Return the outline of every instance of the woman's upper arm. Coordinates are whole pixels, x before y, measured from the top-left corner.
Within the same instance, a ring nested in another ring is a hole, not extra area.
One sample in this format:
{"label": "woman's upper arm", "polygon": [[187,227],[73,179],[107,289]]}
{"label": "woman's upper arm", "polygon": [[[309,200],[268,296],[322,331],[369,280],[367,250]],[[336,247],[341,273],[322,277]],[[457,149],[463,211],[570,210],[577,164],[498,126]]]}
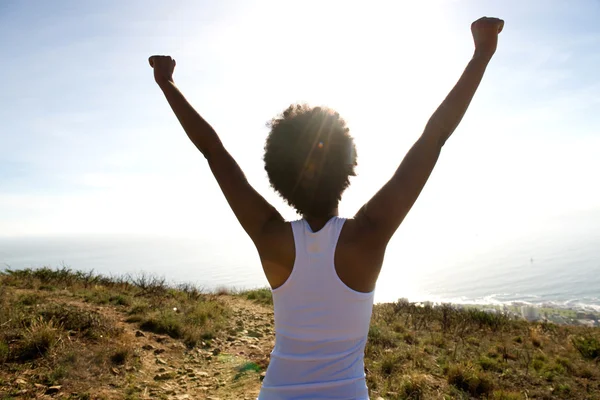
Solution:
{"label": "woman's upper arm", "polygon": [[261,240],[261,236],[267,223],[278,221],[284,222],[283,218],[278,211],[261,196],[250,184],[238,164],[223,146],[218,146],[213,149],[207,157],[210,167],[216,179],[230,206],[241,225],[251,238],[257,245]]}

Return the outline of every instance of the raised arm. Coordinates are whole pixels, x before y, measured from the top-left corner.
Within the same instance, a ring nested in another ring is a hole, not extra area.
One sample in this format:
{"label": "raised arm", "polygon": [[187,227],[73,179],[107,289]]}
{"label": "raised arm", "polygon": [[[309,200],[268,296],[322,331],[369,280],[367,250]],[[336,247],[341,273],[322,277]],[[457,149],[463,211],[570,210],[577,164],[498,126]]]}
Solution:
{"label": "raised arm", "polygon": [[173,79],[173,72],[176,64],[174,59],[168,56],[152,56],[149,60],[150,65],[154,70],[154,77],[189,138],[207,160],[212,171],[228,202],[240,223],[254,242],[258,245],[261,240],[261,235],[268,223],[274,221],[283,221],[281,215],[258,193],[251,186],[237,163],[226,150],[214,129],[201,117],[189,103],[175,85]]}
{"label": "raised arm", "polygon": [[429,177],[437,161],[443,145],[456,128],[462,119],[481,81],[487,66],[496,50],[498,35],[503,28],[504,22],[500,19],[484,17],[474,22],[471,27],[475,45],[475,52],[458,82],[428,121],[423,133],[407,154],[393,176],[373,198],[361,208],[355,218],[364,226],[369,227],[368,241],[374,245],[384,247],[397,229],[415,202]]}

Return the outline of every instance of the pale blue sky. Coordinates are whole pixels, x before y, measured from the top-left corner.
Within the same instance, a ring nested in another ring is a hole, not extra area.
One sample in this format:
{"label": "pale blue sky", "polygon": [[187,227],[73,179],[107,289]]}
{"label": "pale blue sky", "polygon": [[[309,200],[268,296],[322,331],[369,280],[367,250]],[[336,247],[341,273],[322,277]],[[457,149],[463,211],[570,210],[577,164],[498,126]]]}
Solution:
{"label": "pale blue sky", "polygon": [[214,125],[255,186],[289,218],[295,217],[269,189],[261,161],[266,121],[293,101],[334,106],[348,121],[358,143],[359,173],[341,206],[344,213],[350,215],[389,178],[439,102],[455,83],[472,53],[469,24],[482,15],[497,16],[507,20],[498,52],[464,121],[447,145],[437,168],[404,228],[415,241],[424,236],[441,244],[475,232],[524,232],[522,225],[542,226],[551,217],[599,208],[600,136],[600,2],[594,0],[552,1],[421,1],[399,6],[399,2],[292,1],[5,1],[0,4],[0,69],[3,82],[0,100],[0,236],[100,233],[141,233],[243,238],[242,234],[201,156],[188,141],[154,83],[146,58],[152,54],[172,54],[178,61],[175,80],[199,111]]}

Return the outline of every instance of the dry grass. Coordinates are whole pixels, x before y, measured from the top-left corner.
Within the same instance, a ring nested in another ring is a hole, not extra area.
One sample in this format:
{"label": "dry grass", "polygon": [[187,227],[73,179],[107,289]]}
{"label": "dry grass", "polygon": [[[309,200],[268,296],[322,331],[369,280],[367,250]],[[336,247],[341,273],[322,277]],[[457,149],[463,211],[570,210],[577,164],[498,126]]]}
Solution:
{"label": "dry grass", "polygon": [[[235,321],[239,312],[227,305],[225,293],[207,293],[192,285],[168,286],[163,279],[145,275],[136,277],[108,278],[88,273],[75,272],[64,269],[8,271],[0,276],[0,398],[26,397],[14,383],[16,377],[26,376],[29,384],[61,385],[78,398],[98,398],[94,391],[101,385],[119,388],[121,398],[135,398],[140,394],[135,385],[135,367],[139,362],[139,353],[119,324],[98,310],[110,310],[131,326],[153,335],[166,335],[190,348],[197,346],[206,347],[213,341],[222,343],[231,337],[234,341],[240,328]],[[460,399],[483,398],[500,400],[531,399],[600,399],[600,375],[599,370],[600,330],[517,321],[503,314],[490,314],[476,310],[460,310],[448,305],[433,307],[399,302],[375,305],[365,353],[365,365],[372,398],[397,399]],[[261,310],[272,306],[272,297],[268,288],[236,293],[240,300]],[[244,376],[264,368],[269,361],[259,357],[241,367],[236,385],[245,384]]]}
{"label": "dry grass", "polygon": [[[164,280],[145,275],[121,278],[108,278],[88,273],[74,272],[64,268],[56,270],[44,268],[39,270],[6,271],[0,274],[0,369],[0,398],[33,398],[39,394],[39,389],[30,387],[35,383],[42,386],[61,385],[67,392],[78,393],[69,398],[98,398],[93,388],[105,385],[116,387],[127,385],[139,361],[139,351],[123,333],[123,327],[114,319],[106,317],[107,313],[98,311],[98,307],[110,307],[126,316],[139,318],[134,324],[145,326],[150,331],[165,333],[182,340],[191,348],[203,340],[210,340],[217,330],[221,330],[229,312],[227,308],[191,285],[186,285],[175,288],[168,287]],[[14,384],[16,377],[25,377],[30,390]],[[136,398],[127,394],[124,398]],[[12,382],[8,386],[2,382]]]}

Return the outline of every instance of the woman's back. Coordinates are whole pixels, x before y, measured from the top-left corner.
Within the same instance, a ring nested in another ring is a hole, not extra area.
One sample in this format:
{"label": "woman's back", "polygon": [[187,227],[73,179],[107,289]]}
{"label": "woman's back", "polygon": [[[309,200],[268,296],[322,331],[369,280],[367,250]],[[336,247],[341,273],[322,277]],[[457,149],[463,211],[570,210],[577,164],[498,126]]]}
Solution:
{"label": "woman's back", "polygon": [[313,232],[305,219],[291,223],[295,247],[295,261],[291,274],[284,284],[273,290],[275,318],[276,341],[259,399],[316,399],[320,398],[335,399],[368,399],[363,360],[373,302],[373,292],[363,293],[355,291],[342,282],[336,273],[334,258],[339,237],[346,220],[333,216],[319,232]]}
{"label": "woman's back", "polygon": [[337,217],[339,203],[357,167],[356,148],[348,126],[338,113],[328,108],[294,104],[270,121],[263,159],[271,187],[292,207],[314,226],[324,228],[313,234],[305,220],[292,223],[293,239],[290,225],[274,207],[252,187],[214,129],[196,112],[173,82],[175,60],[168,56],[151,56],[149,62],[154,71],[154,78],[193,143],[203,154],[226,199],[241,225],[257,247],[266,277],[274,291],[276,334],[276,345],[260,397],[266,399],[367,398],[362,360],[372,306],[372,295],[388,243],[416,201],[434,168],[445,143],[461,121],[497,48],[498,36],[505,24],[501,19],[484,17],[471,24],[475,51],[459,81],[430,118],[423,131],[388,182],[347,222]]}

